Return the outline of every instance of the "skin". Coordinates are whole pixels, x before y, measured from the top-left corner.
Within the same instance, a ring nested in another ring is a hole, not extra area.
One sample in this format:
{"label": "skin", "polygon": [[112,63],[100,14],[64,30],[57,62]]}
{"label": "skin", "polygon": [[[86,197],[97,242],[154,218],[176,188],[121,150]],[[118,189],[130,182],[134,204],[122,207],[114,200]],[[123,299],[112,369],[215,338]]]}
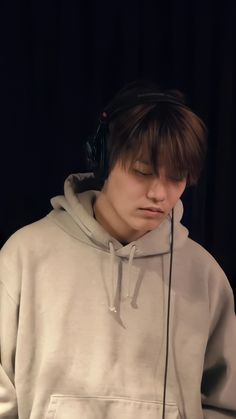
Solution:
{"label": "skin", "polygon": [[186,179],[177,180],[168,178],[163,167],[159,169],[159,176],[152,173],[151,165],[147,162],[138,160],[132,165],[127,164],[124,168],[119,161],[113,167],[105,184],[94,205],[94,213],[97,220],[104,228],[105,230],[122,243],[128,243],[141,237],[146,233],[158,227],[168,215],[179,199],[184,191],[186,186]]}

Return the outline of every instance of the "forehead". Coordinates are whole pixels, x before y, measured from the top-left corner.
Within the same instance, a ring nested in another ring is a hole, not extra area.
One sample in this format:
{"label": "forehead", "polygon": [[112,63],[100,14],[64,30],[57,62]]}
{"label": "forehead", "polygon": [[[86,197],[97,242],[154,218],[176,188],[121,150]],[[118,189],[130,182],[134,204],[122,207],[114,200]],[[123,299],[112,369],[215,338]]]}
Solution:
{"label": "forehead", "polygon": [[135,149],[125,156],[125,164],[131,165],[136,163],[148,166],[151,166],[154,171],[158,171],[158,167],[164,163],[162,154],[159,149],[153,150],[151,150],[151,147],[143,146],[138,149],[135,150]]}
{"label": "forehead", "polygon": [[157,164],[158,158],[158,154],[160,154],[160,150],[151,151],[151,147],[149,147],[146,145],[142,145],[138,148],[139,147],[130,150],[130,152],[126,154],[125,158],[128,162],[133,163],[137,162],[148,165],[152,165],[155,160],[155,164]]}

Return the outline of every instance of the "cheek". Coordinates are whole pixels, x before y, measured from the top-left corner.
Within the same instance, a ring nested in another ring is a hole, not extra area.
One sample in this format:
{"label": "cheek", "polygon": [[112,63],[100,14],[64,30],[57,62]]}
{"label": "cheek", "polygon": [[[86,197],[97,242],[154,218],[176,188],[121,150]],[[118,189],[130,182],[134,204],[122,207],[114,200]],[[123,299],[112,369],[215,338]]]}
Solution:
{"label": "cheek", "polygon": [[177,203],[178,199],[179,200],[185,189],[185,184],[182,185],[180,185],[177,189],[176,187],[172,189],[171,194],[171,199],[170,199],[173,204]]}
{"label": "cheek", "polygon": [[118,195],[123,196],[131,206],[135,203],[133,202],[143,195],[143,190],[137,182],[131,177],[130,178],[124,177],[124,179],[120,179],[118,183],[117,182],[117,187]]}
{"label": "cheek", "polygon": [[130,208],[135,208],[141,206],[141,204],[143,201],[144,193],[145,195],[143,188],[142,188],[134,182],[130,183],[129,186],[127,184],[126,186],[125,192],[126,190],[126,195],[127,203]]}
{"label": "cheek", "polygon": [[178,192],[179,196],[179,199],[181,197],[186,188],[186,181],[184,181],[181,185],[181,187],[180,187]]}

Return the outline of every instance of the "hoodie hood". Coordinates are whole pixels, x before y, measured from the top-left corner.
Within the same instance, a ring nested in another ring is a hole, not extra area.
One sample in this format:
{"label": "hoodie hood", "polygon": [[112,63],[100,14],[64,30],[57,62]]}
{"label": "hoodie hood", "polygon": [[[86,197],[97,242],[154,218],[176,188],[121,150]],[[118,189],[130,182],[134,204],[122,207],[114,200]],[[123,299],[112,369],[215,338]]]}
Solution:
{"label": "hoodie hood", "polygon": [[[93,173],[87,173],[83,174],[79,173],[70,175],[66,180],[64,186],[64,196],[57,196],[51,199],[51,203],[53,207],[53,211],[48,215],[53,218],[56,224],[73,237],[94,247],[110,252],[111,243],[117,256],[124,257],[130,257],[131,248],[135,246],[134,258],[168,253],[170,252],[171,230],[171,216],[169,216],[161,223],[159,227],[147,233],[140,238],[126,245],[122,245],[119,241],[114,238],[96,221],[93,211],[93,206],[97,197],[100,192],[95,190],[84,190],[95,185],[95,181]],[[188,230],[180,223],[183,213],[183,206],[180,199],[174,209],[174,249],[182,247],[188,236]]]}

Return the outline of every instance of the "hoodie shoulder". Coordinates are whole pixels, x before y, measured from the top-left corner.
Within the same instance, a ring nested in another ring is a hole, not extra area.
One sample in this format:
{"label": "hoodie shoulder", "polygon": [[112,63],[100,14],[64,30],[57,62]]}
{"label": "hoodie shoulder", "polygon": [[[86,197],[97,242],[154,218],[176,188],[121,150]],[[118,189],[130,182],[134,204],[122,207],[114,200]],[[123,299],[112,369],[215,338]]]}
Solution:
{"label": "hoodie shoulder", "polygon": [[21,228],[11,235],[7,241],[6,241],[1,250],[1,254],[6,252],[10,252],[17,249],[23,249],[28,247],[32,249],[36,245],[42,242],[45,247],[49,239],[55,237],[55,232],[57,228],[56,228],[55,224],[51,222],[47,215],[41,219],[25,226]]}
{"label": "hoodie shoulder", "polygon": [[197,273],[199,280],[203,279],[207,279],[209,287],[215,283],[222,284],[229,284],[228,278],[218,262],[211,253],[198,243],[190,238],[188,238],[180,252],[183,252],[181,258],[185,260],[185,264],[190,264],[193,274]]}
{"label": "hoodie shoulder", "polygon": [[215,264],[216,263],[217,264],[216,260],[209,251],[200,244],[194,240],[189,237],[188,237],[184,245],[183,250],[188,255],[192,254],[195,258],[197,263],[198,262],[207,262]]}

